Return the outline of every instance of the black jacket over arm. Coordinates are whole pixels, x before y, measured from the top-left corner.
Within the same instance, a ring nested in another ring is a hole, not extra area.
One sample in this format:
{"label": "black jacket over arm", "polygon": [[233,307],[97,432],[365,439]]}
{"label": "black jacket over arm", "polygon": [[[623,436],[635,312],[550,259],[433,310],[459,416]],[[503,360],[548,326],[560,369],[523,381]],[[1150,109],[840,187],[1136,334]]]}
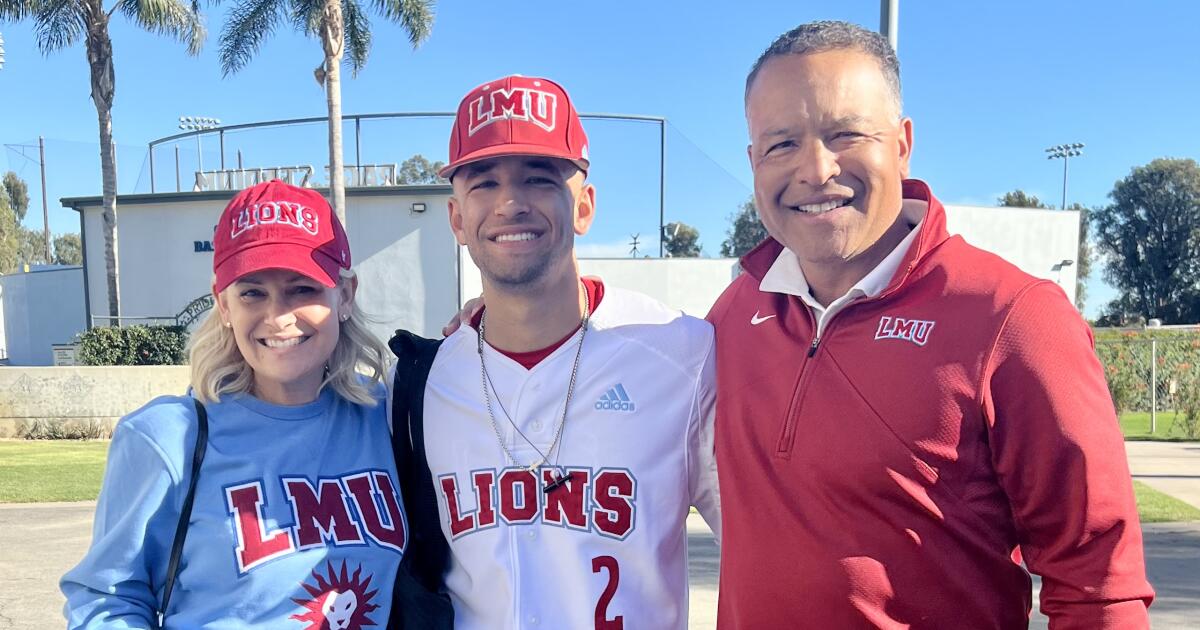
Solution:
{"label": "black jacket over arm", "polygon": [[441,529],[436,494],[425,452],[423,426],[423,402],[425,385],[441,340],[427,339],[399,329],[388,345],[398,360],[393,386],[392,421],[392,443],[409,530],[409,541],[394,585],[392,607],[387,626],[390,630],[451,630],[453,626],[453,609],[444,581],[449,559],[449,547]]}

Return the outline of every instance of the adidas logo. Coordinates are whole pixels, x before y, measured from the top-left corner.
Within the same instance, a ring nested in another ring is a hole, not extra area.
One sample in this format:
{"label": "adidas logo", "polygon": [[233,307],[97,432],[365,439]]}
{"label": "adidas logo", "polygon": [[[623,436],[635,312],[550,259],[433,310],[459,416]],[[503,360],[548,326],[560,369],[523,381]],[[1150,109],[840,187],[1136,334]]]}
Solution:
{"label": "adidas logo", "polygon": [[630,412],[635,411],[635,404],[630,398],[622,384],[617,384],[600,397],[594,406],[596,410],[606,410]]}

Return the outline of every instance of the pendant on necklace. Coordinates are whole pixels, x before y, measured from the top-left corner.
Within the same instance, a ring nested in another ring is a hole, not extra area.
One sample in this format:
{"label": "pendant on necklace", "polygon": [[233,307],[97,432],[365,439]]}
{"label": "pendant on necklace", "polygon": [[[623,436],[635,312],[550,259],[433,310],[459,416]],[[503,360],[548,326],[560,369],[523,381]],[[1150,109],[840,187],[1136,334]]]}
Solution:
{"label": "pendant on necklace", "polygon": [[564,475],[555,477],[554,481],[544,487],[544,494],[549,494],[560,487],[564,485],[573,478],[573,472],[568,472]]}

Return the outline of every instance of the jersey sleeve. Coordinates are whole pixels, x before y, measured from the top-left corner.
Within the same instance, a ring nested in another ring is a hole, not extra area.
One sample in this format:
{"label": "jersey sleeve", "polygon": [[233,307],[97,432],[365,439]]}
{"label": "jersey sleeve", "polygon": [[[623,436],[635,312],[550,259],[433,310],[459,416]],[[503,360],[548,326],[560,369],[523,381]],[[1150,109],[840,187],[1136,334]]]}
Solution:
{"label": "jersey sleeve", "polygon": [[719,545],[721,532],[720,499],[714,445],[714,426],[716,406],[716,381],[715,344],[710,332],[708,348],[696,384],[693,417],[688,436],[688,482],[691,501],[712,530]]}
{"label": "jersey sleeve", "polygon": [[1154,595],[1146,579],[1141,533],[1122,436],[1088,326],[1056,285],[1044,281],[1027,289],[1016,300],[996,340],[985,377],[981,403],[989,422],[993,463],[1016,522],[1022,554],[1029,569],[1042,577],[1041,608],[1054,628],[1127,629],[1148,628],[1147,608]]}
{"label": "jersey sleeve", "polygon": [[106,470],[95,514],[92,543],[83,560],[62,578],[60,586],[66,600],[64,611],[68,628],[105,629],[157,628],[157,610],[160,591],[180,508],[177,504],[180,471],[170,465],[163,450],[142,432],[123,422],[116,429],[109,450]]}

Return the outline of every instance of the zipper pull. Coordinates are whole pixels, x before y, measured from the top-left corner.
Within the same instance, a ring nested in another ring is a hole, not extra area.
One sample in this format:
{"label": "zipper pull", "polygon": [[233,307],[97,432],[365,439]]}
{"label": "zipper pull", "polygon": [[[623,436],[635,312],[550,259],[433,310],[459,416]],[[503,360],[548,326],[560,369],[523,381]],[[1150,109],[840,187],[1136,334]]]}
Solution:
{"label": "zipper pull", "polygon": [[819,337],[815,337],[806,356],[810,358],[814,356],[818,348],[819,342]]}

